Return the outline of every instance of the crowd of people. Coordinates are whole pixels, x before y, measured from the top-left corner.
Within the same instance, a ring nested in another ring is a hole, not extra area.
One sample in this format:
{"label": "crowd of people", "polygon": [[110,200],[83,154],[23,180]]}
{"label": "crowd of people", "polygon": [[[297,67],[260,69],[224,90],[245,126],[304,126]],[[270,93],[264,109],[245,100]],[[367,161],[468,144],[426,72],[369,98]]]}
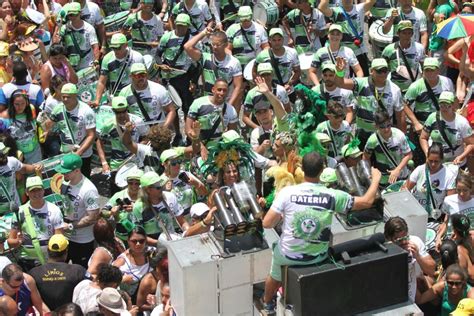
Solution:
{"label": "crowd of people", "polygon": [[[409,252],[409,299],[420,306],[427,315],[467,315],[473,312],[474,246],[470,233],[474,226],[474,94],[474,46],[467,25],[464,37],[440,35],[448,19],[459,19],[455,27],[462,28],[463,13],[473,13],[474,4],[460,0],[399,1],[307,0],[250,1],[82,0],[73,3],[66,0],[0,0],[0,315],[174,315],[166,245],[171,241],[226,229],[220,220],[223,199],[239,188],[244,187],[263,216],[242,212],[246,221],[256,223],[257,230],[275,227],[281,238],[273,250],[272,264],[261,301],[263,314],[274,315],[276,294],[282,283],[282,266],[326,263],[334,212],[349,220],[361,210],[375,209],[383,213],[382,194],[407,189],[428,213],[428,221],[436,230],[435,243],[425,245],[424,236],[409,235],[406,218],[392,217],[385,224],[385,238]],[[375,30],[391,39],[386,44],[373,34]]]}

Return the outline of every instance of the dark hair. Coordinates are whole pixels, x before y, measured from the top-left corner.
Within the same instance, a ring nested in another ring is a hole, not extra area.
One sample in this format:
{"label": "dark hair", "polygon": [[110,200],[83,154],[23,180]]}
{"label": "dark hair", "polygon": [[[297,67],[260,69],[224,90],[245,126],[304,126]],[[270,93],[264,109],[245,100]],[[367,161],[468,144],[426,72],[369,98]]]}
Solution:
{"label": "dark hair", "polygon": [[109,264],[105,263],[102,263],[98,265],[97,271],[97,281],[100,283],[105,284],[109,284],[113,283],[118,284],[122,281],[122,273],[119,268]]}
{"label": "dark hair", "polygon": [[227,161],[222,168],[219,169],[217,177],[217,183],[222,186],[224,185],[224,175],[225,169],[232,165],[235,166],[236,169],[238,174],[238,182],[240,179],[240,170],[238,166],[235,162],[231,161]]}
{"label": "dark hair", "polygon": [[441,263],[444,270],[446,270],[449,266],[458,262],[458,256],[457,247],[456,243],[452,240],[447,240],[443,241],[440,247],[440,249]]}
{"label": "dark hair", "polygon": [[7,154],[7,156],[9,156],[17,158],[17,154],[18,150],[15,139],[8,133],[6,132],[2,133],[0,133],[0,142],[2,142],[6,147],[10,148],[10,149]]}
{"label": "dark hair", "polygon": [[225,83],[225,84],[228,88],[229,84],[224,78],[217,78],[215,82],[214,80],[214,84],[211,86],[215,87],[218,83]]}
{"label": "dark hair", "polygon": [[84,315],[79,305],[78,305],[74,303],[67,303],[63,305],[62,305],[52,312],[52,316],[82,316]]}
{"label": "dark hair", "polygon": [[52,56],[65,55],[67,54],[67,52],[64,46],[60,44],[52,44],[49,50],[49,54],[50,58]]}
{"label": "dark hair", "polygon": [[133,234],[137,234],[142,235],[146,237],[147,237],[147,234],[145,230],[142,226],[136,225],[128,234],[128,239],[130,239],[130,238]]}
{"label": "dark hair", "polygon": [[27,92],[21,89],[16,89],[12,94],[9,100],[8,114],[10,119],[15,120],[16,116],[16,112],[14,107],[14,103],[15,99],[19,97],[24,99],[26,103],[25,112],[27,119],[27,121],[32,121],[33,119],[33,115],[29,99]]}
{"label": "dark hair", "polygon": [[437,142],[433,142],[431,146],[429,147],[428,152],[428,156],[431,154],[435,154],[439,156],[441,159],[442,161],[444,158],[444,154],[442,144]]}
{"label": "dark hair", "polygon": [[4,268],[2,272],[2,277],[6,282],[10,282],[11,280],[20,281],[24,279],[23,272],[22,268],[17,264],[15,263],[11,263],[4,267]]}
{"label": "dark hair", "polygon": [[398,216],[394,217],[392,217],[385,223],[384,230],[384,235],[386,240],[392,240],[395,235],[402,232],[408,232],[408,227],[406,221],[402,218]]}
{"label": "dark hair", "polygon": [[380,125],[387,121],[390,121],[390,117],[388,113],[389,112],[383,111],[376,111],[374,115],[374,121],[376,125]]}
{"label": "dark hair", "polygon": [[59,252],[55,251],[52,251],[48,249],[48,257],[54,259],[58,259],[63,258],[63,261],[66,261],[67,256],[68,252],[68,248],[67,248],[64,250]]}
{"label": "dark hair", "polygon": [[63,84],[67,83],[67,80],[63,77],[60,75],[54,75],[51,79],[49,87],[50,91],[51,95],[52,94],[56,93],[58,88]]}
{"label": "dark hair", "polygon": [[13,71],[13,77],[17,80],[21,80],[19,81],[25,80],[28,75],[28,70],[26,64],[22,61],[15,61],[13,64],[12,73]]}
{"label": "dark hair", "polygon": [[342,104],[341,103],[330,100],[328,103],[327,108],[327,114],[331,114],[337,116],[344,116],[345,114],[345,110]]}
{"label": "dark hair", "polygon": [[163,281],[165,282],[169,282],[169,275],[168,264],[167,249],[164,247],[160,247],[154,254],[151,258],[149,263],[151,268],[154,269],[158,269],[163,277]]}
{"label": "dark hair", "polygon": [[226,43],[228,42],[228,38],[226,33],[222,31],[218,30],[213,33],[212,33],[211,37],[215,37],[219,39],[220,41],[224,41]]}
{"label": "dark hair", "polygon": [[302,169],[306,177],[315,178],[321,173],[324,167],[324,160],[319,153],[315,152],[310,152],[306,154],[305,154],[303,158],[302,165]]}
{"label": "dark hair", "polygon": [[114,228],[110,222],[103,218],[101,218],[93,225],[93,233],[95,240],[99,246],[106,248],[113,255],[113,259],[116,259],[121,252],[121,248],[115,238],[114,232]]}
{"label": "dark hair", "polygon": [[453,230],[454,230],[460,235],[464,238],[464,237],[469,236],[470,224],[470,219],[466,215],[457,213],[452,215],[451,216],[451,221]]}
{"label": "dark hair", "polygon": [[466,282],[468,279],[468,275],[467,271],[458,264],[456,263],[457,264],[453,264],[448,267],[446,273],[446,279],[449,275],[454,274],[456,274],[462,277],[462,281]]}
{"label": "dark hair", "polygon": [[457,176],[456,181],[456,185],[458,182],[463,184],[472,190],[473,188],[473,179],[471,175],[460,170]]}

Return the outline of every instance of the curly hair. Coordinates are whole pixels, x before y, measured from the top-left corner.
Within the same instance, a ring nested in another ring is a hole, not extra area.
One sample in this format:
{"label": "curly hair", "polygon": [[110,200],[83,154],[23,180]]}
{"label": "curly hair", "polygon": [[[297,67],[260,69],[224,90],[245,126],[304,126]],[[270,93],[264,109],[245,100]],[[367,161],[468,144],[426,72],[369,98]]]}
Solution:
{"label": "curly hair", "polygon": [[155,125],[150,128],[147,137],[153,149],[159,154],[165,150],[171,148],[171,144],[173,132],[169,129],[165,127],[161,124]]}

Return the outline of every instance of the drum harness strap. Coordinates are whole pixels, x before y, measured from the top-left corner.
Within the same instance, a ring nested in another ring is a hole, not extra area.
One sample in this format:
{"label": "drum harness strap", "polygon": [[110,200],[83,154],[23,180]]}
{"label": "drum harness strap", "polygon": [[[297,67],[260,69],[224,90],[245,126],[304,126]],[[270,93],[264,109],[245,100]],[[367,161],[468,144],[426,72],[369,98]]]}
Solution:
{"label": "drum harness strap", "polygon": [[74,135],[74,134],[69,123],[69,119],[68,118],[66,109],[65,104],[62,109],[64,120],[66,124],[66,126],[69,132],[71,139],[73,143],[73,145],[76,145],[76,141]]}
{"label": "drum harness strap", "polygon": [[112,96],[115,95],[116,91],[118,88],[122,80],[126,68],[131,61],[132,59],[132,52],[129,50],[126,61],[125,62],[121,69],[118,77],[117,80],[114,85],[111,92],[112,92]]}
{"label": "drum harness strap", "polygon": [[400,65],[399,59],[398,56],[398,51],[400,51],[403,61],[408,71],[411,81],[413,82],[415,81],[415,77],[412,72],[412,70],[409,64],[405,53],[399,44],[398,42],[396,45],[395,43],[395,47],[397,50],[397,56],[398,64]]}
{"label": "drum harness strap", "polygon": [[253,52],[255,52],[255,49],[250,42],[250,41],[247,36],[246,32],[242,27],[241,25],[240,28],[241,32],[245,39],[247,43]]}
{"label": "drum harness strap", "polygon": [[224,102],[224,103],[221,115],[220,114],[217,120],[216,120],[209,131],[209,132],[204,131],[200,131],[205,133],[203,133],[203,137],[204,139],[208,139],[212,138],[222,120],[223,130],[224,131],[225,129],[224,122],[223,118],[226,112],[227,108],[227,102]]}
{"label": "drum harness strap", "polygon": [[436,116],[436,122],[438,126],[439,130],[440,133],[444,141],[445,141],[454,156],[454,154],[455,149],[446,134],[445,128],[444,127],[440,118],[440,109],[437,98],[436,97],[431,87],[425,78],[424,80],[423,78],[427,91],[428,95],[432,101],[437,111]]}
{"label": "drum harness strap", "polygon": [[[26,230],[32,241],[32,244],[34,248],[36,254],[41,264],[45,264],[46,261],[43,253],[41,249],[40,243],[37,237],[36,231],[31,214],[31,210],[29,202],[25,205],[21,206],[21,210],[22,210],[25,216],[25,218]],[[22,225],[19,217],[18,220],[20,226]]]}
{"label": "drum harness strap", "polygon": [[[179,5],[180,7],[184,12],[185,13],[189,15],[190,17],[190,21],[192,25],[196,30],[197,31],[199,31],[199,27],[197,27],[192,18],[192,16],[188,10],[187,9],[185,3],[185,1],[181,1]],[[202,27],[202,24],[201,25]]]}
{"label": "drum harness strap", "polygon": [[334,155],[337,156],[337,146],[336,146],[334,134],[329,121],[328,119],[327,124],[327,128],[331,142],[332,148],[333,146]]}
{"label": "drum harness strap", "polygon": [[[172,67],[175,67],[175,64],[176,62],[179,58],[183,52],[184,50],[184,46],[189,39],[190,35],[190,31],[188,28],[186,35],[185,35],[183,40],[179,48],[179,49],[173,59],[170,63],[169,65]],[[166,62],[166,59],[165,60]]]}
{"label": "drum harness strap", "polygon": [[[135,16],[136,20],[136,23],[133,24],[137,26],[137,27],[141,37],[144,42],[148,41],[147,40],[143,32],[142,28],[144,25],[143,21],[139,20],[139,18],[140,10],[138,13],[137,11]],[[142,45],[144,46],[151,47],[150,45]]]}
{"label": "drum harness strap", "polygon": [[427,202],[428,212],[430,216],[431,214],[431,212],[433,208],[437,208],[437,206],[431,189],[431,185],[430,180],[428,167],[427,167],[425,163],[425,180],[426,192]]}
{"label": "drum harness strap", "polygon": [[269,54],[271,61],[271,63],[274,69],[275,69],[275,73],[279,82],[280,85],[284,86],[284,85],[280,71],[279,67],[278,66],[278,61],[277,61],[271,48],[269,50]]}
{"label": "drum harness strap", "polygon": [[350,27],[353,34],[358,40],[362,42],[363,38],[363,30],[360,34],[357,30],[350,16],[349,15],[341,5],[342,12]]}
{"label": "drum harness strap", "polygon": [[79,46],[76,38],[74,34],[77,31],[73,30],[69,25],[66,28],[67,32],[65,33],[70,34],[73,44],[74,47],[81,59],[87,56],[91,50],[91,48],[88,50],[84,52],[81,50]]}
{"label": "drum harness strap", "polygon": [[[135,98],[136,98],[137,104],[146,122],[151,121],[151,119],[143,105],[141,100],[135,89],[132,87],[131,86],[131,90]],[[158,121],[161,117],[162,113],[159,114]]]}
{"label": "drum harness strap", "polygon": [[391,154],[389,150],[386,146],[383,140],[378,133],[379,132],[375,132],[375,134],[377,138],[377,140],[382,150],[385,155],[389,160],[393,166],[393,168],[396,168],[398,164],[397,163],[393,156]]}

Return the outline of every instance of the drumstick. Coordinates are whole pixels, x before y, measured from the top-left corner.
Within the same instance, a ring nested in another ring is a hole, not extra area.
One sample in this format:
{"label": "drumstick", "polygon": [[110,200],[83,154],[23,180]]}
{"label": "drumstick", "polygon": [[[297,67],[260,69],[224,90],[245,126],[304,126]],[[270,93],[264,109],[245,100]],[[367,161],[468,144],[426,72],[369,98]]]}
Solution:
{"label": "drumstick", "polygon": [[233,18],[238,15],[237,13],[235,14],[233,14],[224,19],[220,21],[221,24],[228,20],[232,19]]}
{"label": "drumstick", "polygon": [[139,44],[153,46],[158,46],[159,44],[159,42],[151,42],[135,41],[131,41],[135,44]]}
{"label": "drumstick", "polygon": [[187,71],[180,69],[175,68],[165,65],[156,64],[155,66],[158,68],[163,68],[178,72],[186,73]]}

